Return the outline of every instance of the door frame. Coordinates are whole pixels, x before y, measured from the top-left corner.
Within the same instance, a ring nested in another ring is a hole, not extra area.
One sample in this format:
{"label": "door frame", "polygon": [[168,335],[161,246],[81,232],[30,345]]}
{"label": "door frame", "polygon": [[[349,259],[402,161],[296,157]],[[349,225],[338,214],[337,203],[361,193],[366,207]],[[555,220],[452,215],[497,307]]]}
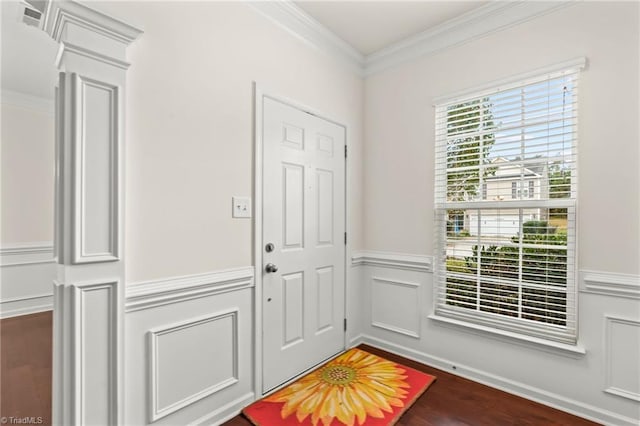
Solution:
{"label": "door frame", "polygon": [[[252,262],[254,266],[254,388],[255,399],[257,399],[267,394],[262,392],[263,376],[263,350],[262,327],[263,312],[262,307],[262,256],[263,240],[262,236],[263,226],[263,152],[264,144],[262,136],[263,124],[263,115],[262,98],[267,97],[313,115],[343,128],[345,132],[345,146],[349,147],[349,137],[348,126],[331,118],[325,114],[298,102],[264,89],[263,86],[253,81],[253,137],[254,141],[253,164],[253,214],[252,218],[253,232],[253,255]],[[344,199],[345,232],[349,233],[351,227],[349,221],[351,207],[349,202],[350,162],[350,155],[345,158]],[[348,302],[347,279],[349,275],[350,239],[346,240],[344,260],[345,264],[344,275],[344,317],[348,318],[347,306]],[[348,335],[345,329],[343,336],[343,341],[344,350],[348,348]],[[276,388],[267,393],[271,393],[296,379],[297,377]]]}

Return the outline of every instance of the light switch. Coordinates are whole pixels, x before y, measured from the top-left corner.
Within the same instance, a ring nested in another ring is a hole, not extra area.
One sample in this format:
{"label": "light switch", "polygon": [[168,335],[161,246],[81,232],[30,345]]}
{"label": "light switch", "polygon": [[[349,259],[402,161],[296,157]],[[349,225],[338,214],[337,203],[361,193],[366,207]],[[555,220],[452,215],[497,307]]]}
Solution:
{"label": "light switch", "polygon": [[251,218],[251,201],[250,197],[245,197],[234,196],[232,199],[233,208],[232,213],[232,218]]}

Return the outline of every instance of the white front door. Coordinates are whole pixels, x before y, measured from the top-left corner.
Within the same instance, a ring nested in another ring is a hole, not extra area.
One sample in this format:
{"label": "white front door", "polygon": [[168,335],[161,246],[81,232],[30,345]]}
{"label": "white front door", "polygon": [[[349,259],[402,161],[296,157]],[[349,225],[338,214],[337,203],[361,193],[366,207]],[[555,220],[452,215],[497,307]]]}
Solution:
{"label": "white front door", "polygon": [[345,285],[345,128],[265,96],[263,100],[263,241],[262,254],[263,294],[263,392],[272,389],[338,353],[344,349]]}

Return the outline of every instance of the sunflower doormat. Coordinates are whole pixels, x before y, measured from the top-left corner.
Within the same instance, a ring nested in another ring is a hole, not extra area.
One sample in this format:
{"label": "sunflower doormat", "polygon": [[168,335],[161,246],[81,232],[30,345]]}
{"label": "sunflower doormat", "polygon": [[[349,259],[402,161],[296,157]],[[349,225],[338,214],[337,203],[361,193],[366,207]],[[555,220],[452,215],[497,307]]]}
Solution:
{"label": "sunflower doormat", "polygon": [[284,388],[245,408],[242,413],[256,426],[302,425],[323,426],[355,425],[378,426],[394,425],[399,418],[432,383],[435,377],[385,359],[356,348],[353,348]]}

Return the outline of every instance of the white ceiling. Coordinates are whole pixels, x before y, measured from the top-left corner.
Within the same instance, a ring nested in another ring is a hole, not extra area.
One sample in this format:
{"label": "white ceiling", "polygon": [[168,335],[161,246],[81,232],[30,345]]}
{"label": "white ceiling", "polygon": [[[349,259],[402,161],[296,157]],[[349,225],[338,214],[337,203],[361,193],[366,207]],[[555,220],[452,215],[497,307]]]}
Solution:
{"label": "white ceiling", "polygon": [[1,10],[1,63],[2,67],[1,80],[1,87],[3,91],[7,90],[48,99],[52,99],[54,95],[54,87],[56,76],[56,72],[54,64],[58,48],[57,43],[43,31],[37,28],[28,26],[20,21],[20,3],[16,1],[9,1],[1,0],[0,4]]}
{"label": "white ceiling", "polygon": [[[431,28],[471,10],[484,5],[487,1],[428,1],[296,1],[295,4],[364,55],[370,54],[401,40]],[[21,15],[20,2],[15,0],[0,0],[1,12],[1,87],[3,91],[13,91],[52,100],[56,76],[54,64],[58,46],[46,33],[36,28],[27,26],[20,21]]]}
{"label": "white ceiling", "polygon": [[364,55],[368,55],[411,36],[430,29],[446,21],[484,5],[487,1],[424,1],[295,1],[296,5]]}

